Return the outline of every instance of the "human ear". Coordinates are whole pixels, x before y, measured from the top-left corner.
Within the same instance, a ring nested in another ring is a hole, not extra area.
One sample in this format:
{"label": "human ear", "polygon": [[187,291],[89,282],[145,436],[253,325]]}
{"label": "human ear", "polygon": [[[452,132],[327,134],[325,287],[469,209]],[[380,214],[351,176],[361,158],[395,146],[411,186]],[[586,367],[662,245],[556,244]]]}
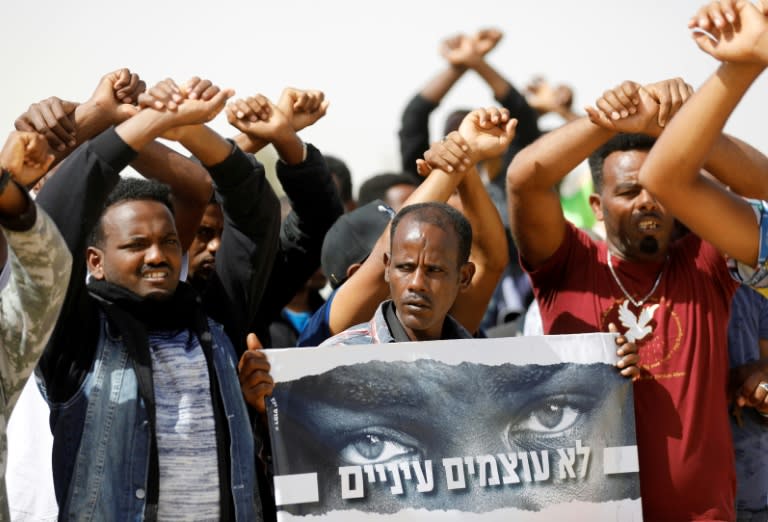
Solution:
{"label": "human ear", "polygon": [[589,203],[595,216],[598,221],[603,221],[604,217],[602,207],[602,199],[600,195],[594,193],[589,195]]}
{"label": "human ear", "polygon": [[391,258],[389,254],[385,252],[383,256],[383,260],[385,268],[384,273],[384,279],[386,283],[390,283],[389,272]]}
{"label": "human ear", "polygon": [[467,261],[469,262],[464,263],[460,269],[460,289],[461,291],[465,290],[469,287],[476,270],[475,263]]}
{"label": "human ear", "polygon": [[103,258],[103,251],[95,247],[91,246],[87,248],[86,255],[86,261],[88,270],[93,278],[99,280],[104,279]]}

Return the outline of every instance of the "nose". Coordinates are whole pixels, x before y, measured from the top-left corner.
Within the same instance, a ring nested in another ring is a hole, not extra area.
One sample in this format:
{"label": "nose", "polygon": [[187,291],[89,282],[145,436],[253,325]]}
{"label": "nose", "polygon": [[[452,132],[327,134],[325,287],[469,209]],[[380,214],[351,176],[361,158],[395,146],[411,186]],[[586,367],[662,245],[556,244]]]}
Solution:
{"label": "nose", "polygon": [[650,192],[643,188],[638,197],[638,201],[637,206],[643,211],[653,211],[659,209],[659,204],[657,200]]}
{"label": "nose", "polygon": [[217,252],[221,244],[221,240],[220,236],[216,236],[207,243],[207,247],[206,247],[209,253],[214,254]]}
{"label": "nose", "polygon": [[418,266],[411,274],[408,283],[408,287],[410,291],[417,292],[422,292],[426,290],[426,274],[424,268]]}
{"label": "nose", "polygon": [[145,257],[144,262],[148,265],[156,265],[167,262],[166,257],[164,252],[160,245],[154,242],[145,252]]}

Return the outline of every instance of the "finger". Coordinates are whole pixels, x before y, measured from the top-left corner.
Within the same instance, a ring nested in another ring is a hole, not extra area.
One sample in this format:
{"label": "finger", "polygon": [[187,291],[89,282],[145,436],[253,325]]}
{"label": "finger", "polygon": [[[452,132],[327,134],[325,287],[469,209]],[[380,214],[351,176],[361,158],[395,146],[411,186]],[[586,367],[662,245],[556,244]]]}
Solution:
{"label": "finger", "polygon": [[53,148],[61,151],[66,149],[65,144],[56,134],[51,131],[42,114],[42,109],[41,104],[33,104],[28,111],[27,114],[33,127],[33,131],[43,134],[46,138],[51,148]]}
{"label": "finger", "polygon": [[595,109],[595,108],[589,106],[585,106],[584,110],[592,123],[604,127],[609,128],[613,128],[614,126],[612,122],[604,111]]}
{"label": "finger", "polygon": [[443,143],[446,151],[450,153],[451,157],[456,159],[459,163],[458,164],[452,163],[454,167],[461,171],[465,170],[466,166],[472,163],[471,159],[468,153],[468,147],[461,136],[456,131],[456,136],[450,136],[454,134],[453,132],[447,137]]}
{"label": "finger", "polygon": [[204,90],[200,96],[200,100],[207,101],[213,98],[220,90],[218,86],[214,85],[210,85],[209,87]]}
{"label": "finger", "polygon": [[248,108],[248,113],[254,117],[256,122],[260,119],[264,121],[269,121],[271,114],[267,100],[262,96],[254,96],[242,101]]}
{"label": "finger", "polygon": [[34,127],[27,118],[26,115],[22,115],[14,121],[14,126],[16,130],[20,131],[31,132],[35,131]]}
{"label": "finger", "polygon": [[[629,115],[629,108],[634,105],[628,101],[627,105],[621,100],[618,94],[619,92],[624,93],[619,89],[614,90],[610,90],[605,93],[603,97],[605,101],[612,109],[610,113],[611,118],[615,120],[628,117]],[[627,99],[625,95],[623,99]]]}
{"label": "finger", "polygon": [[671,111],[671,95],[668,84],[665,83],[657,87],[657,92],[655,97],[659,105],[659,111],[657,117],[657,122],[660,127],[664,127],[666,124]]}
{"label": "finger", "polygon": [[[596,112],[598,112],[605,116],[606,120],[612,121],[615,119],[619,119],[620,115],[611,104],[607,101],[605,97],[600,97],[595,103],[597,110]],[[598,118],[599,121],[602,118]]]}
{"label": "finger", "polygon": [[306,92],[299,92],[294,101],[293,106],[293,110],[297,112],[305,112],[308,101],[308,97]]}
{"label": "finger", "polygon": [[40,165],[44,164],[48,156],[48,143],[42,135],[35,133],[30,133],[28,141],[25,148],[25,157],[34,163]]}
{"label": "finger", "polygon": [[614,91],[616,96],[624,107],[624,111],[621,112],[622,119],[638,111],[635,106],[641,101],[637,96],[637,91],[632,82],[624,82]]}
{"label": "finger", "polygon": [[728,23],[733,24],[736,20],[736,13],[737,11],[735,2],[732,0],[721,0],[721,10],[724,16]]}
{"label": "finger", "polygon": [[626,368],[620,371],[620,375],[630,378],[633,380],[637,380],[641,374],[641,370],[638,366],[634,365]]}
{"label": "finger", "polygon": [[257,335],[254,333],[248,333],[246,340],[247,347],[249,351],[262,349],[263,346]]}
{"label": "finger", "polygon": [[201,99],[206,100],[211,98],[203,98],[203,94],[207,91],[206,90],[213,86],[212,81],[205,79],[202,80],[198,79],[191,88],[187,91],[187,98],[191,100]]}
{"label": "finger", "polygon": [[[66,110],[65,102],[57,98],[53,98],[51,101],[50,108],[54,117],[63,130],[65,130],[72,137],[75,133],[75,126],[74,119],[69,117],[70,116]],[[70,106],[75,105],[70,102]]]}
{"label": "finger", "polygon": [[53,133],[62,145],[68,144],[71,140],[71,134],[61,127],[58,120],[51,109],[50,105],[44,103],[40,105],[40,113],[51,133]]}
{"label": "finger", "polygon": [[115,92],[122,88],[130,82],[130,70],[126,68],[122,68],[115,72],[116,79],[112,85],[113,89],[113,92]]}
{"label": "finger", "polygon": [[416,160],[416,167],[417,173],[421,176],[426,176],[430,173],[432,169],[426,161],[420,158]]}
{"label": "finger", "polygon": [[441,142],[433,145],[425,154],[424,158],[433,168],[437,168],[446,172],[451,173],[465,168],[462,162],[462,158],[457,156],[447,148],[445,144]]}
{"label": "finger", "polygon": [[714,56],[715,51],[717,42],[716,38],[712,35],[707,32],[703,32],[696,29],[692,32],[692,37],[699,48],[706,53]]}
{"label": "finger", "polygon": [[133,100],[132,96],[136,95],[135,91],[140,81],[139,76],[134,73],[130,74],[127,82],[125,85],[115,89],[115,97],[120,101],[124,103],[131,103]]}

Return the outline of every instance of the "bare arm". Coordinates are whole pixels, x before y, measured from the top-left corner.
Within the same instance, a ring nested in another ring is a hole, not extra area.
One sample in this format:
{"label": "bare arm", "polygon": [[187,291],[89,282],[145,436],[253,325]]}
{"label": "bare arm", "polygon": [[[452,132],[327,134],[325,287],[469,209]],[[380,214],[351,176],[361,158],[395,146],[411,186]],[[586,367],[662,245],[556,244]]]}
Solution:
{"label": "bare arm", "polygon": [[517,154],[507,170],[507,200],[511,232],[518,249],[530,268],[538,267],[553,255],[563,241],[566,223],[556,185],[570,172],[600,146],[609,140],[616,132],[596,126],[587,118],[580,118],[546,134]]}
{"label": "bare arm", "polygon": [[[138,156],[131,164],[137,171],[145,177],[157,180],[170,186],[173,194],[175,213],[175,220],[180,242],[183,250],[188,249],[194,237],[206,206],[210,199],[212,192],[212,183],[206,170],[202,165],[155,141],[150,143],[141,150]],[[231,145],[226,142],[227,150],[231,150]]]}
{"label": "bare arm", "polygon": [[[768,61],[755,54],[768,31],[768,23],[760,12],[747,1],[732,15],[739,16],[740,29],[732,32],[728,39],[722,38],[716,46],[704,35],[693,36],[701,48],[721,60],[726,60],[685,105],[670,123],[653,148],[640,172],[640,181],[679,219],[695,233],[714,244],[719,250],[753,267],[757,260],[760,237],[756,232],[755,216],[747,202],[700,174],[700,170],[708,156],[715,164],[712,173],[738,190],[743,190],[742,183],[736,177],[739,172],[727,164],[739,147],[722,142],[721,133],[726,121],[746,91],[762,71]],[[741,155],[737,162],[750,173],[764,165],[763,160],[754,163],[754,156]],[[711,7],[704,7],[696,19],[710,19]],[[699,25],[720,37],[720,30],[713,22],[711,26]]]}
{"label": "bare arm", "polygon": [[[349,327],[370,319],[379,304],[389,296],[389,288],[384,279],[384,255],[389,249],[389,226],[387,226],[375,245],[371,253],[361,266],[336,292],[329,315],[329,330],[334,335]],[[445,202],[452,195],[463,178],[463,173],[448,173],[441,170],[433,170],[427,179],[409,196],[404,205],[433,201]]]}
{"label": "bare arm", "polygon": [[469,288],[462,293],[451,308],[450,314],[471,332],[475,332],[479,327],[491,297],[509,261],[506,233],[500,216],[480,178],[477,169],[473,167],[464,177],[458,188],[463,213],[472,225],[473,239],[470,260],[475,264],[475,272]]}

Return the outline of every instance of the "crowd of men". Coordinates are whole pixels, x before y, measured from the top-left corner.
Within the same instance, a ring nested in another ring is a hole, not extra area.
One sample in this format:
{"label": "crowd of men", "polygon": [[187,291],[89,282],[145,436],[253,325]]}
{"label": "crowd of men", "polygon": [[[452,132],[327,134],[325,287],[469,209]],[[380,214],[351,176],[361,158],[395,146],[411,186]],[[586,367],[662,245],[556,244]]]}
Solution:
{"label": "crowd of men", "polygon": [[[689,22],[696,45],[722,63],[697,92],[679,77],[645,85],[628,80],[610,88],[581,116],[571,111],[572,91],[540,80],[521,93],[484,59],[503,36],[496,29],[448,38],[441,45],[447,66],[404,105],[400,135],[402,171],[369,177],[355,202],[350,174],[343,161],[302,140],[299,133],[325,116],[328,104],[321,91],[286,88],[276,102],[258,94],[240,99],[206,79],[164,80],[148,88],[136,73],[123,68],[102,76],[92,96],[80,104],[50,96],[20,115],[0,154],[0,311],[2,315],[0,471],[7,469],[8,488],[0,475],[0,520],[274,520],[275,513],[264,402],[274,386],[265,349],[476,338],[536,333],[550,335],[616,331],[617,372],[633,381],[643,516],[648,520],[768,520],[768,420],[768,301],[756,289],[768,286],[768,156],[722,131],[727,118],[768,63],[768,1],[723,0],[703,6]],[[429,118],[453,85],[469,70],[479,74],[501,106],[457,111],[448,118],[443,139],[430,141]],[[281,200],[254,154],[270,144],[276,151]],[[566,188],[586,160],[591,172],[587,190]],[[565,125],[545,133],[538,126],[540,115],[559,113]],[[221,114],[232,125],[232,135],[223,137],[206,124]],[[45,430],[49,446],[26,443]],[[141,176],[126,176],[129,165]]]}

